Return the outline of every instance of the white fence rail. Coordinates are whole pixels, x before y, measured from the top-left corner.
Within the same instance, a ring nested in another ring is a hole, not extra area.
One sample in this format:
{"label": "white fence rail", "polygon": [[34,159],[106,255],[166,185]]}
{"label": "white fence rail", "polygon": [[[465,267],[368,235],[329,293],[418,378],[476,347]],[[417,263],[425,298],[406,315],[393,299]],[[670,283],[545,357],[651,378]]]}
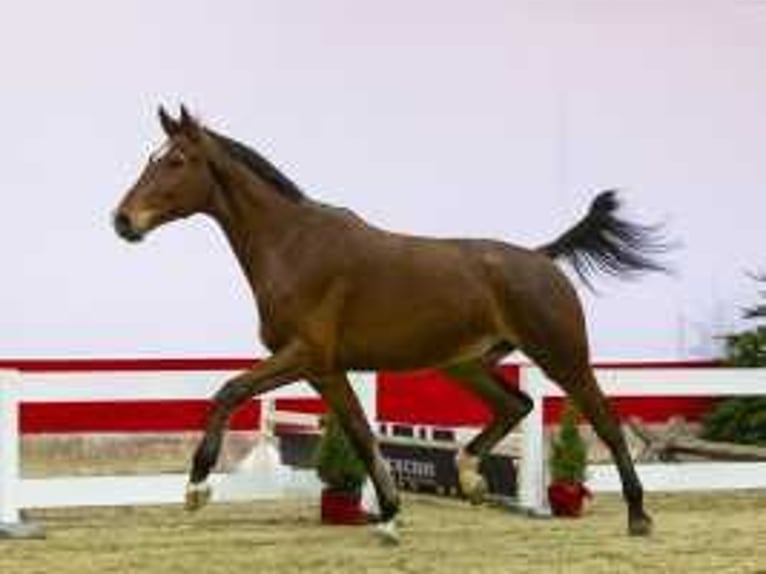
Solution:
{"label": "white fence rail", "polygon": [[[739,396],[766,395],[766,369],[616,369],[596,368],[596,376],[605,394],[611,397],[673,396]],[[689,462],[685,463],[657,463],[637,464],[637,470],[646,491],[679,491],[766,488],[766,462]],[[536,367],[522,366],[520,373],[520,386],[534,401],[534,409],[522,424],[522,453],[519,470],[519,505],[531,510],[544,512],[546,508],[547,466],[546,444],[543,426],[543,402],[546,397],[563,397],[563,392]],[[595,492],[612,492],[621,490],[621,484],[615,466],[611,464],[589,466],[589,487]]]}
{"label": "white fence rail", "polygon": [[[19,523],[21,509],[47,507],[106,506],[182,503],[186,479],[184,474],[117,476],[27,478],[21,475],[20,454],[19,408],[21,403],[51,403],[141,400],[171,400],[206,399],[212,396],[225,380],[236,373],[221,371],[83,372],[21,374],[15,371],[0,371],[0,524],[11,525]],[[215,500],[236,500],[281,497],[319,491],[320,485],[313,471],[290,469],[280,464],[272,441],[262,433],[258,448],[248,458],[250,468],[256,467],[263,472],[216,474],[211,478]],[[307,383],[297,383],[261,396],[261,429],[267,429],[265,422],[271,420],[276,398],[317,397],[315,391]],[[361,374],[351,379],[368,416],[375,417],[375,389],[370,376]]]}

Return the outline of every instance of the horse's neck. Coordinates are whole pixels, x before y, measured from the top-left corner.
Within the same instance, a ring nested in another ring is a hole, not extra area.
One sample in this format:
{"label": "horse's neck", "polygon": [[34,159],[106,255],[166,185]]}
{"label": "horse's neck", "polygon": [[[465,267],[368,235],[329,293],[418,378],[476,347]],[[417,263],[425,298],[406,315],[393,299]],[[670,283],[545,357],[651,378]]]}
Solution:
{"label": "horse's neck", "polygon": [[283,196],[264,181],[239,166],[234,166],[228,174],[228,188],[220,191],[211,214],[223,230],[256,296],[261,292],[271,273],[271,266],[284,256],[286,250],[296,236],[312,208],[312,201],[296,202]]}

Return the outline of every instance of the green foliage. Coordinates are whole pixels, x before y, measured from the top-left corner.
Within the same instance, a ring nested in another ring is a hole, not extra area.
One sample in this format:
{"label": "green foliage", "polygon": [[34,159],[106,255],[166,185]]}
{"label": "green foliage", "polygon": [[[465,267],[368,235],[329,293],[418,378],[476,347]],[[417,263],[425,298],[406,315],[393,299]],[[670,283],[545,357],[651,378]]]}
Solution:
{"label": "green foliage", "polygon": [[560,422],[560,426],[557,434],[552,441],[550,461],[551,474],[553,482],[584,482],[587,463],[587,446],[581,435],[577,424],[579,416],[577,411],[571,403],[567,402]]}
{"label": "green foliage", "polygon": [[330,488],[347,491],[358,491],[364,483],[367,473],[364,463],[358,456],[335,415],[331,413],[323,416],[323,432],[314,454],[314,460],[319,477],[326,486]]}
{"label": "green foliage", "polygon": [[725,335],[725,351],[726,355],[725,359],[727,364],[740,367],[755,367],[766,366],[766,326],[759,326],[753,329],[734,334]]}
{"label": "green foliage", "polygon": [[[702,437],[706,439],[747,444],[766,445],[766,396],[729,398],[719,401],[713,409],[703,420]],[[759,325],[751,329],[725,336],[725,362],[729,365],[739,367],[766,367],[766,326]],[[746,319],[763,319],[766,315],[766,305],[761,304],[745,309],[743,314]],[[758,283],[766,283],[766,274],[751,275]],[[760,291],[761,298],[766,298],[766,292]]]}
{"label": "green foliage", "polygon": [[702,438],[713,440],[766,446],[766,396],[758,397],[735,397],[722,400],[716,406],[703,420]]}

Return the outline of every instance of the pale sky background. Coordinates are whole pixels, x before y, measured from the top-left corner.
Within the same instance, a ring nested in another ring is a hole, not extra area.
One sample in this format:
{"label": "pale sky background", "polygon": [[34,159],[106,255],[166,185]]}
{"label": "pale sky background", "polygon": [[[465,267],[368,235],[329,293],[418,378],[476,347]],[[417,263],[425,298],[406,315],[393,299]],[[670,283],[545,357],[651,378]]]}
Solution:
{"label": "pale sky background", "polygon": [[108,215],[162,138],[155,116],[156,104],[186,102],[203,120],[262,151],[315,198],[352,208],[379,225],[424,235],[493,237],[531,246],[547,241],[579,218],[596,192],[609,187],[624,188],[628,215],[646,221],[663,221],[683,246],[674,255],[675,277],[651,276],[637,283],[600,282],[600,296],[584,293],[595,356],[600,359],[669,359],[709,357],[716,352],[715,335],[737,327],[740,308],[757,300],[757,288],[744,273],[766,267],[763,239],[766,204],[766,3],[755,0],[518,0],[331,0],[33,1],[0,4],[0,196],[3,200],[0,234],[0,357],[236,356],[261,355],[255,311],[247,287],[217,227],[201,218],[164,228],[136,247],[116,239]]}

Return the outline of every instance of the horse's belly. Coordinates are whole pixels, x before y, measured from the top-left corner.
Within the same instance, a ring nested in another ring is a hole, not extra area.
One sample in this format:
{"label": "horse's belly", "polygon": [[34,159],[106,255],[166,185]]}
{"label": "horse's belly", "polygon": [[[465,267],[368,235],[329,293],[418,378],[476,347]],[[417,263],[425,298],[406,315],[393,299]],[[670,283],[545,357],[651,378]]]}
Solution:
{"label": "horse's belly", "polygon": [[478,312],[468,313],[430,305],[405,305],[407,309],[404,313],[381,309],[345,323],[338,340],[338,358],[344,367],[350,369],[371,369],[406,370],[451,364],[483,355],[503,339],[493,326],[494,321],[486,313]]}

